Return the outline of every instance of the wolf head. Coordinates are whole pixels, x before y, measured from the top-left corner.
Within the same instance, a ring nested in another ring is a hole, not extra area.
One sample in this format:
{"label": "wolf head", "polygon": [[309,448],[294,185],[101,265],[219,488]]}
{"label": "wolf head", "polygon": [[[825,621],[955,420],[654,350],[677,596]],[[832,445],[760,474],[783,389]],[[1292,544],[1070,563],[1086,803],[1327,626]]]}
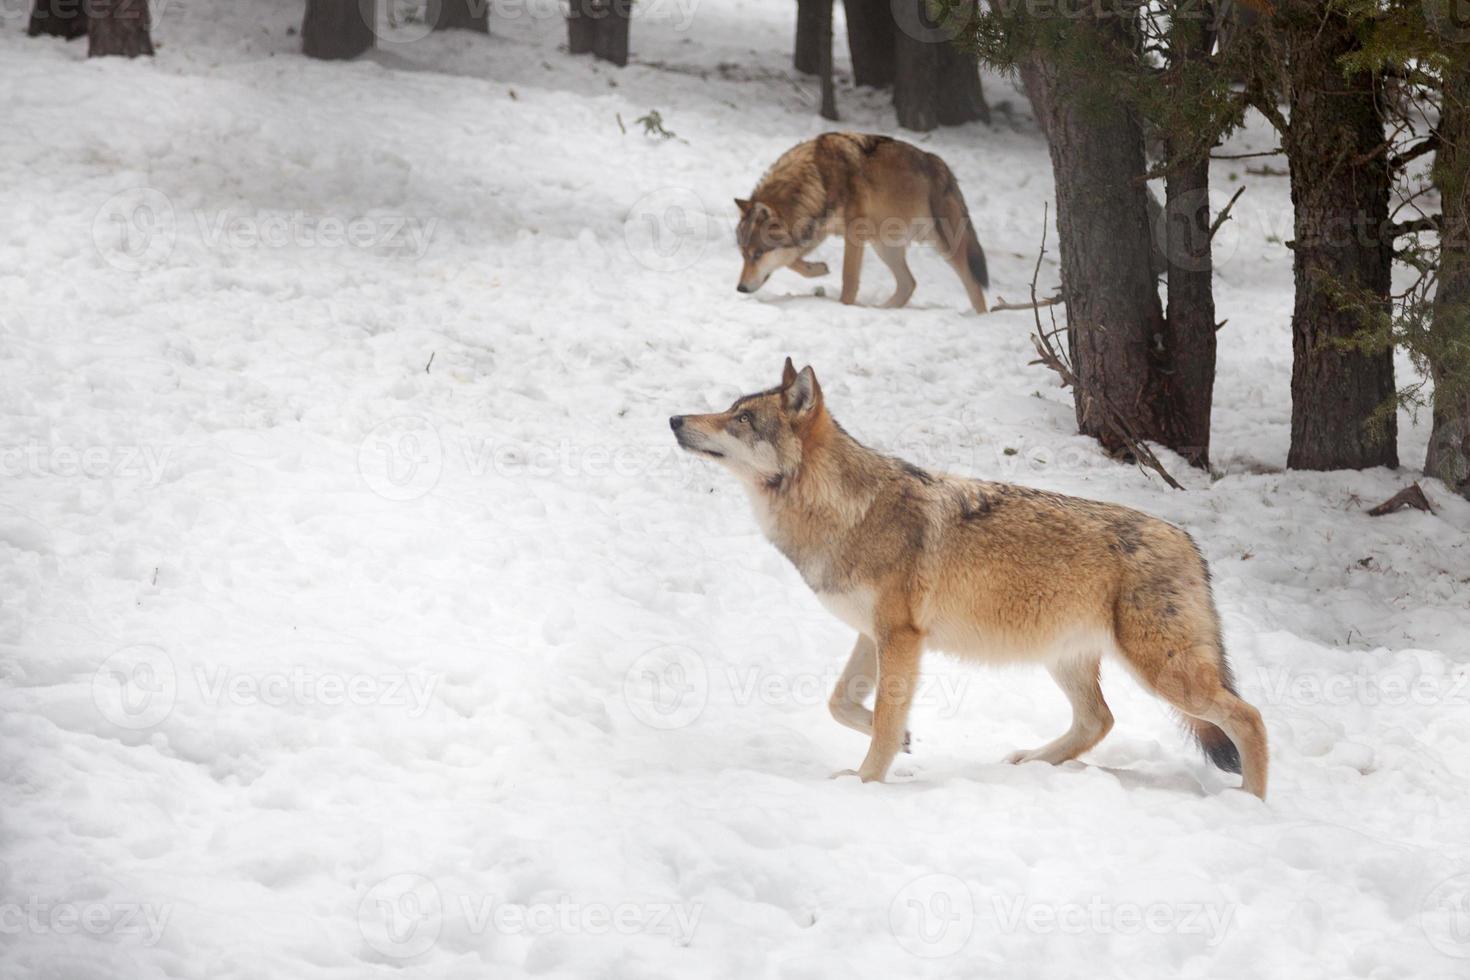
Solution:
{"label": "wolf head", "polygon": [[753,293],[760,288],[774,271],[787,266],[802,257],[803,250],[790,229],[776,212],[768,204],[738,199],[734,202],[740,210],[741,218],[736,230],[736,238],[743,260],[743,266],[737,290],[743,293]]}
{"label": "wolf head", "polygon": [[798,373],[788,357],[780,386],[740,398],[722,413],[673,416],[669,423],[681,448],[689,452],[710,457],[749,483],[777,486],[800,469],[805,441],[816,422],[826,416],[822,392],[810,365]]}

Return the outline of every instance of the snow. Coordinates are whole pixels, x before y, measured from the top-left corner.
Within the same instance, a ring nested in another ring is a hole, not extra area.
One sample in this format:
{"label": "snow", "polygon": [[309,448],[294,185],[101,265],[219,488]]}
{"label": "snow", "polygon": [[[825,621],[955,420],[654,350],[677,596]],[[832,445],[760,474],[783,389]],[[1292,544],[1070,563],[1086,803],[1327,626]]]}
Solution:
{"label": "snow", "polygon": [[[0,34],[0,407],[0,976],[20,978],[662,977],[1003,976],[1450,978],[1466,973],[1470,884],[1470,505],[1425,482],[1438,513],[1363,514],[1419,474],[1428,421],[1401,414],[1401,471],[1284,473],[1289,427],[1290,206],[1286,181],[1218,164],[1222,198],[1247,179],[1217,275],[1221,335],[1213,481],[1166,453],[1179,493],[1074,435],[1069,397],[1030,359],[1030,313],[968,314],[961,285],[934,255],[914,261],[919,290],[907,311],[847,308],[786,272],[753,297],[737,296],[732,203],[784,148],[821,130],[812,82],[788,71],[792,10],[777,0],[651,3],[634,27],[635,65],[621,71],[558,51],[562,28],[547,6],[498,4],[491,34],[398,39],[357,64],[314,64],[297,55],[298,0],[155,2],[157,60],[86,62],[81,45],[26,39],[11,3]],[[1119,723],[1083,764],[1003,766],[1003,756],[1063,731],[1068,708],[1043,671],[974,669],[934,658],[912,722],[916,749],[887,786],[826,777],[861,760],[864,741],[829,718],[824,702],[852,641],[759,534],[741,491],[713,465],[676,453],[665,420],[774,383],[785,355],[815,366],[835,415],[858,437],[926,464],[1134,505],[1189,528],[1208,556],[1242,693],[1264,711],[1273,755],[1269,800],[1247,797],[1182,739],[1163,707],[1108,664],[1103,685]],[[1011,85],[986,78],[997,122],[917,136],[955,169],[989,255],[995,294],[1026,294],[1051,185],[1046,148]],[[893,132],[883,94],[842,89],[844,127]],[[1275,136],[1256,126],[1232,139],[1231,153],[1270,148]],[[861,298],[881,301],[891,280],[870,258]],[[635,120],[653,108],[677,138],[646,137]],[[1057,282],[1054,247],[1041,267],[1041,289]]]}

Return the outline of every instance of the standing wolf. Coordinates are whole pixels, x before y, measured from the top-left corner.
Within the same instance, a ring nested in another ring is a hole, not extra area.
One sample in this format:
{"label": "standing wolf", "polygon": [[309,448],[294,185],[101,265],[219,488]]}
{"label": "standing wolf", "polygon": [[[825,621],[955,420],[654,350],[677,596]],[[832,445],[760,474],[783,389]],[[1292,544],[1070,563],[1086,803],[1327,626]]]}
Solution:
{"label": "standing wolf", "polygon": [[784,153],[758,184],[750,200],[735,200],[741,215],[736,237],[744,262],[737,290],[745,293],[756,292],[776,269],[787,267],[808,278],[827,274],[826,264],[806,262],[805,256],[831,235],[845,238],[841,301],[850,305],[856,302],[865,245],[871,244],[895,277],[896,289],[885,307],[904,307],[916,286],[906,260],[906,249],[913,241],[937,246],[957,272],[977,313],[987,312],[984,289],[989,285],[985,258],[954,176],[942,159],[904,142],[880,135],[827,133]]}
{"label": "standing wolf", "polygon": [[[836,720],[872,738],[857,774],[865,781],[882,780],[906,739],[905,722],[918,680],[920,653],[926,646],[981,661],[1038,663],[1046,667],[1072,703],[1073,719],[1069,731],[1041,748],[1014,753],[1007,761],[1062,763],[1094,747],[1114,722],[1097,680],[1102,653],[1115,652],[1140,683],[1177,709],[1210,760],[1226,771],[1243,772],[1243,789],[1265,798],[1268,758],[1266,734],[1258,711],[1235,694],[1204,560],[1188,535],[1177,527],[1131,509],[1004,484],[933,474],[860,445],[829,415],[812,368],[797,373],[788,358],[779,387],[740,398],[723,413],[671,417],[670,424],[682,449],[716,459],[742,481],[766,536],[789,558],[826,607],[861,634],[829,703]],[[862,704],[867,690],[877,691],[872,712]]]}

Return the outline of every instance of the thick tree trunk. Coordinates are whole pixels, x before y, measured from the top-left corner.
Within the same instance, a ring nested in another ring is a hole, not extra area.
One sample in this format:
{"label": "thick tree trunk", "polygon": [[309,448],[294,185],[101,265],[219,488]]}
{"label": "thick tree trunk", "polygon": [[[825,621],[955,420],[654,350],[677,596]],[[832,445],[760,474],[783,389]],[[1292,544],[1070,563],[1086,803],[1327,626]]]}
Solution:
{"label": "thick tree trunk", "polygon": [[959,27],[933,20],[927,0],[895,0],[895,65],[893,99],[899,126],[918,131],[930,131],[938,125],[957,125],[977,120],[989,122],[990,115],[982,93],[976,58],[952,42]]}
{"label": "thick tree trunk", "polygon": [[883,87],[892,83],[895,73],[895,42],[896,30],[889,0],[844,0],[849,50],[852,63],[854,84],[876,87]]}
{"label": "thick tree trunk", "polygon": [[1391,177],[1382,145],[1385,136],[1373,77],[1365,72],[1345,77],[1340,60],[1358,48],[1352,27],[1340,14],[1322,12],[1309,0],[1298,0],[1286,14],[1290,65],[1290,121],[1284,141],[1290,167],[1294,222],[1293,400],[1289,468],[1316,470],[1397,465],[1395,400],[1392,353],[1387,336],[1375,341],[1371,332],[1383,330],[1373,319],[1388,316],[1392,245],[1387,229]]}
{"label": "thick tree trunk", "polygon": [[434,30],[464,29],[488,34],[489,28],[488,19],[490,0],[440,0],[433,26]]}
{"label": "thick tree trunk", "polygon": [[1440,191],[1442,226],[1440,258],[1433,311],[1431,373],[1434,384],[1433,425],[1425,466],[1425,474],[1440,478],[1451,491],[1470,499],[1470,75],[1447,72],[1439,130],[1442,144],[1436,155],[1434,177]]}
{"label": "thick tree trunk", "polygon": [[1158,356],[1164,405],[1159,415],[1169,434],[1161,440],[1175,449],[1194,466],[1208,468],[1212,403],[1216,359],[1215,312],[1212,285],[1213,268],[1210,235],[1209,160],[1207,155],[1182,166],[1166,178],[1166,205],[1161,218],[1164,224],[1163,251],[1167,259],[1167,310]]}
{"label": "thick tree trunk", "polygon": [[154,52],[151,36],[151,20],[147,0],[87,0],[88,15],[89,57],[119,56],[126,57],[152,56]]}
{"label": "thick tree trunk", "polygon": [[796,70],[805,74],[820,74],[822,61],[823,18],[822,9],[824,5],[830,6],[830,0],[797,0],[796,33],[794,47],[793,65]]}
{"label": "thick tree trunk", "polygon": [[596,58],[608,61],[620,67],[627,65],[629,49],[629,23],[632,0],[572,0],[567,16],[569,51],[574,54],[591,52]]}
{"label": "thick tree trunk", "polygon": [[[1152,236],[1142,175],[1147,171],[1140,120],[1118,101],[1089,105],[1086,75],[1061,63],[1035,62],[1027,70],[1033,77],[1027,94],[1039,102],[1054,169],[1062,282],[1066,298],[1070,357],[1078,380],[1074,393],[1078,431],[1097,438],[1109,452],[1126,448],[1106,423],[1107,406],[1144,438],[1184,450],[1171,414],[1169,382],[1160,369],[1158,353],[1165,334],[1164,315],[1151,265]],[[1122,31],[1121,23],[1077,18],[1074,29],[1093,35],[1101,46],[1108,31]]]}
{"label": "thick tree trunk", "polygon": [[28,36],[56,36],[70,40],[87,34],[87,17],[82,0],[36,0],[27,29]]}
{"label": "thick tree trunk", "polygon": [[350,59],[360,55],[373,47],[376,12],[375,0],[308,0],[302,29],[303,51],[309,57],[329,60]]}

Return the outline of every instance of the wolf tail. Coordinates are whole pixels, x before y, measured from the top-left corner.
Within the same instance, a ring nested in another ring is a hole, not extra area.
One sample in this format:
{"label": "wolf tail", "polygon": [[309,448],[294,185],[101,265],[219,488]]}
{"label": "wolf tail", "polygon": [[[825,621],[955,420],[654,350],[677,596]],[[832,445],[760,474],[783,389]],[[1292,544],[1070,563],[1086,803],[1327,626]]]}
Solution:
{"label": "wolf tail", "polygon": [[958,259],[963,258],[965,268],[976,284],[983,289],[990,288],[986,258],[977,236],[961,191],[951,171],[937,156],[930,155],[929,161],[934,174],[930,184],[930,209],[936,224],[936,231],[939,242],[947,257],[958,267]]}
{"label": "wolf tail", "polygon": [[[1241,773],[1241,759],[1236,745],[1220,727],[1210,722],[1180,714],[1181,722],[1211,763],[1221,770],[1232,773]],[[1237,695],[1230,666],[1222,650],[1220,654],[1221,679],[1224,688],[1232,695]]]}

